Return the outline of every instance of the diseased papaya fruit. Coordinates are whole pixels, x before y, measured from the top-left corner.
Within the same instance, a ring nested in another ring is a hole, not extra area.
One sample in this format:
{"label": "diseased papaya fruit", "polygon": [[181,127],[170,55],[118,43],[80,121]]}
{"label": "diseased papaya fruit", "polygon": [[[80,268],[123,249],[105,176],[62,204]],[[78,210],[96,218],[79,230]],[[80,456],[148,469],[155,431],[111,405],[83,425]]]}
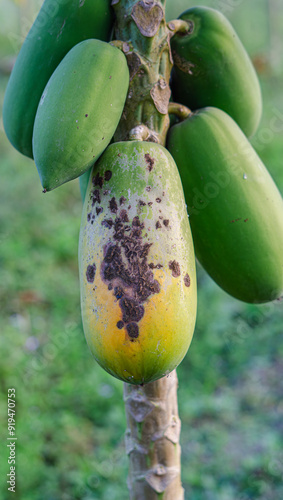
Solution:
{"label": "diseased papaya fruit", "polygon": [[208,106],[218,107],[230,115],[238,124],[247,136],[251,136],[257,129],[262,114],[262,102],[260,86],[257,75],[248,54],[230,23],[223,14],[213,9],[205,7],[193,7],[184,12],[179,18],[188,22],[188,34],[177,33],[171,41],[174,64],[172,72],[172,91],[175,101],[187,105],[190,109],[194,110]]}
{"label": "diseased papaya fruit", "polygon": [[171,371],[179,364],[186,353],[192,338],[196,315],[196,287],[195,260],[190,228],[180,178],[174,161],[166,149],[159,145],[147,142],[131,141],[111,144],[94,166],[86,195],[83,211],[80,235],[79,256],[82,316],[85,335],[89,346],[97,361],[107,372],[120,379],[133,384],[142,384],[158,379]]}
{"label": "diseased papaya fruit", "polygon": [[282,198],[273,180],[248,140],[231,117],[221,110],[209,107],[191,114],[185,121],[172,127],[169,133],[167,146],[178,166],[184,189],[197,259],[219,286],[236,298],[251,303],[262,303],[271,301],[281,297],[283,290],[283,205]]}
{"label": "diseased papaya fruit", "polygon": [[129,82],[129,72],[125,55],[117,48],[105,42],[90,39],[79,43],[63,59],[52,75],[42,95],[35,118],[33,136],[33,147],[34,159],[39,173],[43,188],[47,191],[51,190],[64,183],[79,176],[90,168],[110,142],[118,124],[123,110],[127,94]]}
{"label": "diseased papaya fruit", "polygon": [[94,37],[108,42],[113,22],[112,13],[109,0],[59,0],[55,2],[51,0],[45,0],[27,36],[19,53],[7,86],[3,107],[3,121],[6,134],[12,145],[24,155],[33,158],[32,145],[32,135],[35,116],[38,104],[43,91],[50,77],[60,62],[73,46],[82,41]]}

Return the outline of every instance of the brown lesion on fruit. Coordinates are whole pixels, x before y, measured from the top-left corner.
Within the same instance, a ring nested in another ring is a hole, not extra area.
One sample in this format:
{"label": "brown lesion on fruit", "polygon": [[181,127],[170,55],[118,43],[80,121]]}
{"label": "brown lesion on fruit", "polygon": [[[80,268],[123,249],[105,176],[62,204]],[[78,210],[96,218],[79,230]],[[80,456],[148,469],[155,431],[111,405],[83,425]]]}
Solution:
{"label": "brown lesion on fruit", "polygon": [[191,282],[190,277],[187,272],[184,278],[184,283],[186,287],[190,287]]}
{"label": "brown lesion on fruit", "polygon": [[138,338],[139,334],[139,326],[137,325],[138,324],[133,322],[133,323],[128,324],[126,328],[129,336],[132,341],[137,338]]}
{"label": "brown lesion on fruit", "polygon": [[174,260],[169,262],[169,268],[172,272],[172,276],[175,277],[179,277],[181,273],[180,268],[180,264]]}
{"label": "brown lesion on fruit", "polygon": [[98,171],[95,176],[96,177],[93,177],[92,181],[95,187],[96,186],[100,186],[98,187],[102,188],[104,179],[103,178],[99,173]]}
{"label": "brown lesion on fruit", "polygon": [[104,248],[104,256],[101,268],[101,275],[103,280],[109,285],[111,285],[111,291],[118,302],[121,310],[122,316],[121,322],[117,322],[117,328],[121,329],[125,327],[127,334],[131,341],[135,341],[139,336],[139,323],[145,314],[144,303],[151,295],[160,293],[160,285],[158,281],[154,279],[152,268],[148,263],[148,257],[152,243],[144,242],[142,232],[144,228],[144,224],[138,215],[133,217],[131,225],[127,224],[129,217],[126,209],[121,209],[119,215],[114,220],[110,219],[103,219],[102,224],[109,229],[113,229],[113,234],[110,242]]}
{"label": "brown lesion on fruit", "polygon": [[116,213],[118,211],[118,207],[115,197],[112,197],[109,203],[109,207],[111,212],[114,213]]}
{"label": "brown lesion on fruit", "polygon": [[127,212],[125,209],[122,209],[120,212],[120,217],[122,222],[129,222],[129,220]]}
{"label": "brown lesion on fruit", "polygon": [[104,177],[105,181],[109,181],[111,179],[112,175],[112,171],[108,170],[104,173]]}
{"label": "brown lesion on fruit", "polygon": [[154,265],[153,263],[152,263],[150,263],[149,266],[150,269],[160,269],[164,266],[161,264]]}
{"label": "brown lesion on fruit", "polygon": [[89,283],[93,283],[95,278],[96,268],[96,267],[95,263],[94,263],[87,266],[86,275],[87,280]]}
{"label": "brown lesion on fruit", "polygon": [[96,203],[100,204],[101,202],[101,198],[99,189],[94,189],[91,195],[92,202],[92,206],[96,205],[94,204]]}
{"label": "brown lesion on fruit", "polygon": [[154,166],[155,160],[151,157],[149,153],[146,153],[144,157],[145,157],[145,160],[147,164],[147,169],[150,173],[151,172]]}

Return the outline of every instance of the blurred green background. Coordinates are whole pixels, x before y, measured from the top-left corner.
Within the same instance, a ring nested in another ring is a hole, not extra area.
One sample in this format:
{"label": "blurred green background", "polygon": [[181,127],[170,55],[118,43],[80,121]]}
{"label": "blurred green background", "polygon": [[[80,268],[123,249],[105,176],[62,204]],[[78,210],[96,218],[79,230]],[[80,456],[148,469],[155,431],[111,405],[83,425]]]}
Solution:
{"label": "blurred green background", "polygon": [[[1,122],[0,133],[1,163],[0,202],[0,289],[0,350],[1,354],[0,373],[1,388],[0,427],[1,446],[0,457],[0,498],[5,500],[11,497],[23,500],[119,500],[128,498],[126,480],[128,463],[124,448],[125,418],[123,400],[123,384],[104,372],[91,357],[83,335],[80,313],[77,253],[81,206],[78,182],[73,181],[44,196],[33,161],[20,155],[7,141]],[[283,307],[278,302],[260,306],[244,304],[223,293],[199,267],[198,272],[198,314],[196,330],[190,350],[178,370],[179,382],[179,409],[182,422],[182,477],[187,500],[279,500],[283,498]],[[261,126],[252,142],[283,193],[283,53],[282,49],[283,7],[281,0],[221,0],[194,2],[183,0],[167,0],[167,19],[176,17],[189,5],[208,5],[219,9],[231,20],[253,60],[259,75],[263,92],[264,110]],[[0,0],[0,108],[13,61],[41,4],[40,0]],[[8,471],[7,390],[11,387],[16,388],[17,489],[15,494],[7,492],[6,475]],[[281,132],[275,132],[272,125],[275,116]]]}

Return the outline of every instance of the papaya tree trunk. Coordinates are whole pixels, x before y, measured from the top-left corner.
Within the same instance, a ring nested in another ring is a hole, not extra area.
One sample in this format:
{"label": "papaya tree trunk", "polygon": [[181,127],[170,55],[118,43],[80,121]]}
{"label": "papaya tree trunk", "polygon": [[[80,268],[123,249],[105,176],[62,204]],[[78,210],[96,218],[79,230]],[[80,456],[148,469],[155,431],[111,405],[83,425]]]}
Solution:
{"label": "papaya tree trunk", "polygon": [[179,440],[181,423],[178,415],[177,388],[178,382],[175,370],[168,376],[143,386],[134,386],[124,383],[124,397],[127,421],[126,440],[126,452],[129,457],[129,469],[128,484],[131,500],[183,500],[185,495],[181,484],[180,471],[181,464],[180,457],[181,451]]}
{"label": "papaya tree trunk", "polygon": [[[121,120],[114,137],[114,141],[129,140],[140,140],[154,142],[164,145],[169,126],[168,106],[171,93],[169,83],[172,61],[170,46],[170,38],[175,32],[177,24],[172,23],[166,24],[165,17],[165,0],[112,0],[112,5],[115,11],[116,19],[113,44],[119,47],[126,55],[130,72],[130,84],[128,96]],[[184,494],[180,477],[180,457],[181,451],[179,443],[180,427],[177,399],[177,376],[175,370],[170,375],[151,383],[142,386],[124,385],[124,396],[127,420],[126,441],[126,451],[129,457],[129,471],[128,484],[131,500],[183,500]]]}

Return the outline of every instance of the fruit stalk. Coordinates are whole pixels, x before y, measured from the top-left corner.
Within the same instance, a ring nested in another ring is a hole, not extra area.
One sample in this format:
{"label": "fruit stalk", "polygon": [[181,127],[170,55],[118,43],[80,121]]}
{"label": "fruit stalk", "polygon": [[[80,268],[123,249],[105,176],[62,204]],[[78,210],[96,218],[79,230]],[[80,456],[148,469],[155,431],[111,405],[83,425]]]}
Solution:
{"label": "fruit stalk", "polygon": [[[171,93],[169,85],[169,81],[172,64],[169,42],[171,33],[166,24],[165,17],[165,0],[111,0],[116,15],[115,38],[123,41],[122,49],[127,58],[130,71],[130,87],[123,114],[114,137],[115,141],[138,139],[139,130],[141,134],[140,139],[164,145],[169,126],[168,106]],[[134,386],[124,383],[124,396],[127,421],[126,440],[126,450],[130,460],[128,483],[131,500],[183,500],[184,494],[180,477],[180,461],[181,449],[179,444],[180,424],[177,399],[177,375],[175,369],[170,375],[149,384]]]}

